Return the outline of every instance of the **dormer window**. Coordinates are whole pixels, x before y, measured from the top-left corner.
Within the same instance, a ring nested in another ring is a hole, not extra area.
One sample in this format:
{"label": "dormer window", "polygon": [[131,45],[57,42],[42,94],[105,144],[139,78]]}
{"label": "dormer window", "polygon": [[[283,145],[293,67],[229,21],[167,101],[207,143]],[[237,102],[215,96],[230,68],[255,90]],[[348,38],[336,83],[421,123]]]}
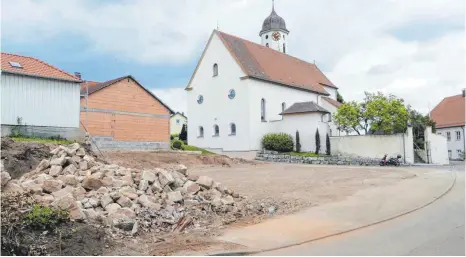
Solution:
{"label": "dormer window", "polygon": [[218,75],[218,66],[216,62],[213,66],[213,77],[219,76]]}

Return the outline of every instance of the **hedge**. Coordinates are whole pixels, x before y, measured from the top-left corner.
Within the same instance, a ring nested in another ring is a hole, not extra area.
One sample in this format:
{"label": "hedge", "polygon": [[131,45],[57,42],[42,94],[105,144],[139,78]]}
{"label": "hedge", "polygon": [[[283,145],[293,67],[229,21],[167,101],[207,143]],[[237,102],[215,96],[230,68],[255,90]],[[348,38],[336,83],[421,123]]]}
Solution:
{"label": "hedge", "polygon": [[271,133],[264,135],[262,139],[262,147],[267,150],[277,151],[282,152],[289,152],[293,151],[294,147],[294,144],[292,136],[288,134],[284,133]]}

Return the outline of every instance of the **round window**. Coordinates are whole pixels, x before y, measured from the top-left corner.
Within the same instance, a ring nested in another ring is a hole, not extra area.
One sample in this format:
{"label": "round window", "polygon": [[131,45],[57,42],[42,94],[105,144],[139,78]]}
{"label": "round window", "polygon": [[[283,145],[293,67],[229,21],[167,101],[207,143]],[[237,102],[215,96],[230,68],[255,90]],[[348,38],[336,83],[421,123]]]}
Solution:
{"label": "round window", "polygon": [[228,98],[229,97],[231,99],[235,98],[236,94],[235,90],[233,89],[232,88],[229,92]]}
{"label": "round window", "polygon": [[197,103],[198,101],[198,104],[202,104],[203,102],[203,97],[204,96],[200,95],[198,97]]}

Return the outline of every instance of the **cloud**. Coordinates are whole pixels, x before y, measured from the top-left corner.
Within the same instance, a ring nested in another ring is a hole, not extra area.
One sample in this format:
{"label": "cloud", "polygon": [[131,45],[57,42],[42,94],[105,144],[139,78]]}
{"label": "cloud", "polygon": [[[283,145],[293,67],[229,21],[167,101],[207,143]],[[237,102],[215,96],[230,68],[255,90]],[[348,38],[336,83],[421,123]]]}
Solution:
{"label": "cloud", "polygon": [[[428,102],[432,107],[446,96],[459,93],[464,84],[464,32],[465,2],[456,0],[412,0],[408,1],[390,0],[357,0],[353,1],[337,0],[276,0],[275,5],[276,12],[284,18],[290,31],[287,46],[290,54],[304,60],[316,63],[339,88],[346,100],[361,99],[364,91],[389,91],[402,97],[415,108],[426,110]],[[271,0],[143,0],[133,1],[127,0],[98,2],[89,0],[17,0],[2,2],[2,39],[14,42],[47,42],[66,33],[72,32],[88,42],[90,51],[107,54],[116,58],[145,65],[181,65],[191,62],[199,56],[212,30],[219,24],[220,30],[257,42],[263,20],[271,11]],[[157,89],[156,94],[165,97],[168,104],[175,109],[185,109],[185,92],[178,88],[164,91]]]}
{"label": "cloud", "polygon": [[182,88],[157,89],[151,91],[166,104],[175,112],[182,112],[187,113],[187,95],[184,87]]}

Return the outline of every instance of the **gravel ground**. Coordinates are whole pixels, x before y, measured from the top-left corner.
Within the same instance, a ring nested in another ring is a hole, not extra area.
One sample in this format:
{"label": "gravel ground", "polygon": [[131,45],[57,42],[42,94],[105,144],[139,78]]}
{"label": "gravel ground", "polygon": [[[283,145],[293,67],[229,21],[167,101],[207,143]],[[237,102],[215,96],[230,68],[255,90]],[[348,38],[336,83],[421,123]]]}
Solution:
{"label": "gravel ground", "polygon": [[211,176],[215,181],[219,181],[235,191],[247,196],[251,200],[262,199],[268,202],[274,202],[279,204],[279,210],[278,214],[291,213],[307,207],[340,200],[353,194],[357,191],[370,187],[388,185],[401,180],[415,177],[416,173],[427,171],[423,170],[414,171],[408,168],[367,167],[353,166],[304,165],[292,164],[270,164],[266,163],[253,166],[249,165],[236,165],[228,168],[218,167],[191,167],[190,172],[194,174]]}

